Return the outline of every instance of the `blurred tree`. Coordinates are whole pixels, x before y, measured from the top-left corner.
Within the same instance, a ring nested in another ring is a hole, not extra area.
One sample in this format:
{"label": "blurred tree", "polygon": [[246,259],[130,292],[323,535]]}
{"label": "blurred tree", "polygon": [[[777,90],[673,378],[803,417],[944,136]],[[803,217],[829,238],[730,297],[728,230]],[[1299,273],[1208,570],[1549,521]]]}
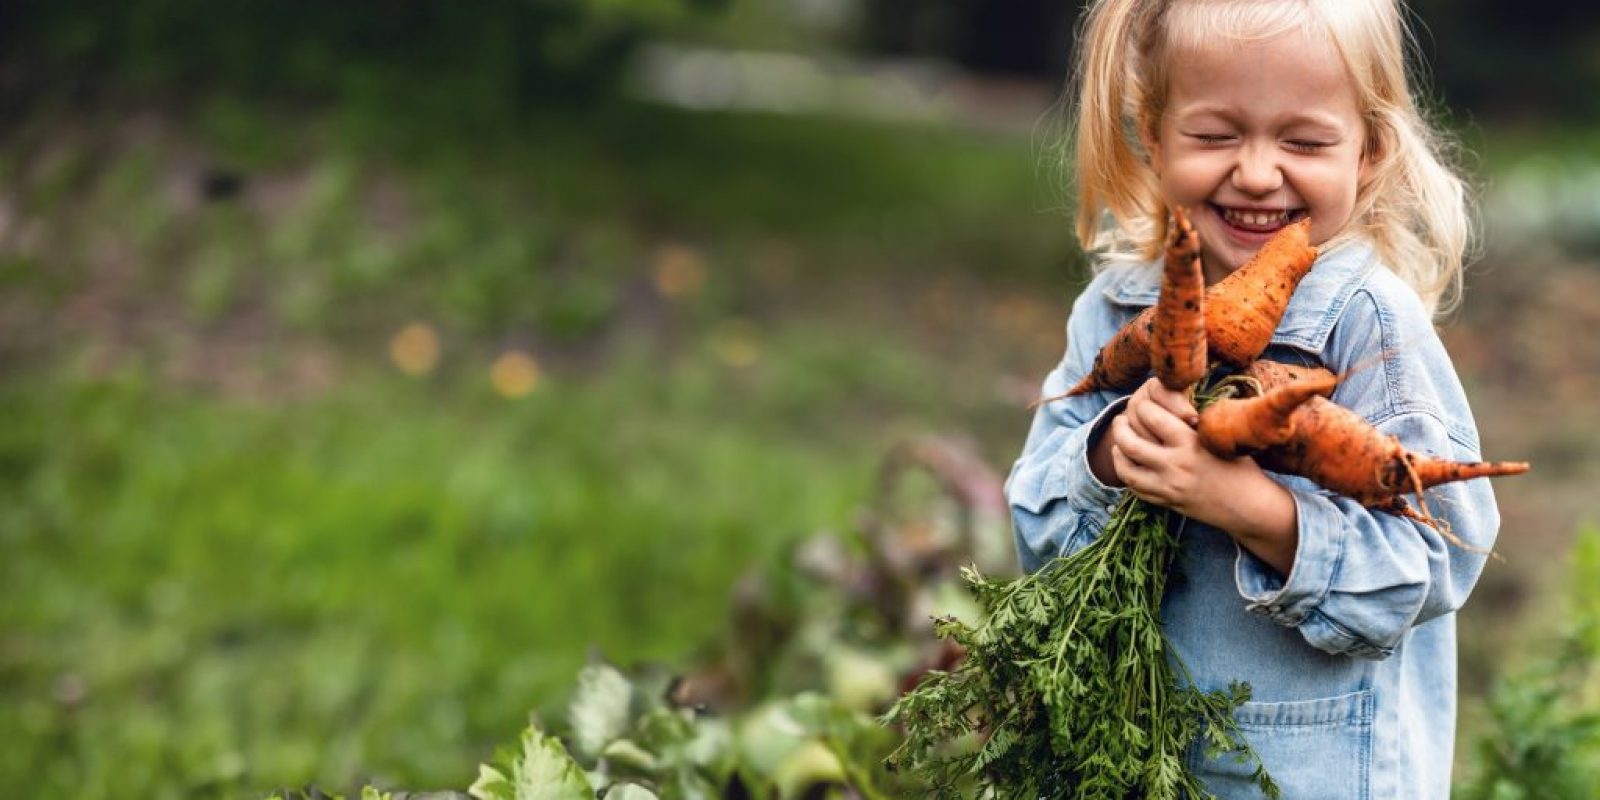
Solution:
{"label": "blurred tree", "polygon": [[[20,101],[50,97],[94,97],[110,86],[180,93],[220,90],[302,99],[373,103],[414,113],[491,114],[532,106],[592,104],[613,96],[636,45],[650,37],[684,35],[734,0],[481,0],[477,2],[354,0],[332,3],[309,0],[23,0],[0,5],[0,104],[14,120]],[[1448,107],[1479,117],[1573,123],[1600,120],[1600,6],[1563,0],[1532,0],[1511,4],[1480,0],[1409,0],[1410,11],[1427,65],[1421,72]],[[838,0],[855,6],[856,44],[869,52],[948,59],[975,71],[1059,81],[1068,69],[1079,5],[1048,0]],[[758,18],[775,13],[772,0],[743,0]]]}
{"label": "blurred tree", "polygon": [[1064,75],[1070,61],[1072,36],[1071,27],[1078,10],[1074,5],[1050,0],[948,0],[939,3],[922,0],[865,0],[860,18],[862,42],[868,49],[889,54],[944,57],[974,71],[1056,79]]}
{"label": "blurred tree", "polygon": [[1450,107],[1473,109],[1490,117],[1530,118],[1546,121],[1592,121],[1600,118],[1600,5],[1566,0],[1523,0],[1514,4],[1487,0],[1412,0],[1413,23],[1434,84]]}
{"label": "blurred tree", "polygon": [[26,75],[9,88],[58,93],[64,87],[91,92],[110,77],[139,89],[226,90],[301,98],[366,101],[389,95],[436,91],[462,106],[484,111],[536,102],[586,103],[611,91],[634,46],[658,27],[725,6],[728,0],[481,0],[477,2],[354,0],[332,3],[309,0],[73,0],[9,4],[0,13],[0,48],[9,71]]}
{"label": "blurred tree", "polygon": [[[1428,67],[1422,72],[1448,105],[1489,116],[1578,121],[1600,119],[1600,20],[1600,6],[1566,0],[1532,0],[1511,4],[1486,0],[1408,0],[1409,13]],[[944,57],[977,71],[1019,74],[1055,81],[1065,75],[1071,60],[1073,25],[1081,10],[1081,4],[1030,0],[862,0],[861,41],[867,49],[890,54]]]}

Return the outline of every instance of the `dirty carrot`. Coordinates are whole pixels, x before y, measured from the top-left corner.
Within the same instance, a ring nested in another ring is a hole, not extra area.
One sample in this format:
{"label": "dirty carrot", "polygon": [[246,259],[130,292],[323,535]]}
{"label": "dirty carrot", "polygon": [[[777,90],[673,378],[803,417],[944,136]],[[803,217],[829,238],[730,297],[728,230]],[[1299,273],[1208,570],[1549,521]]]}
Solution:
{"label": "dirty carrot", "polygon": [[1260,386],[1260,394],[1281,386],[1298,381],[1316,378],[1334,378],[1333,373],[1323,367],[1298,365],[1262,359],[1251,362],[1241,373],[1254,380]]}
{"label": "dirty carrot", "polygon": [[1198,237],[1182,209],[1174,207],[1166,245],[1162,285],[1158,302],[1154,309],[1150,341],[1149,365],[1164,386],[1172,391],[1181,391],[1200,381],[1207,371],[1205,288]]}
{"label": "dirty carrot", "polygon": [[1292,414],[1293,432],[1286,443],[1265,449],[1256,456],[1263,469],[1302,476],[1329,490],[1348,496],[1369,507],[1392,506],[1401,494],[1416,492],[1450,481],[1520,474],[1529,470],[1526,462],[1451,462],[1407,451],[1396,437],[1383,434],[1357,414],[1321,397],[1313,397]]}
{"label": "dirty carrot", "polygon": [[1148,373],[1150,366],[1150,342],[1153,335],[1154,321],[1154,309],[1146,309],[1121,328],[1097,354],[1090,371],[1082,380],[1062,395],[1043,399],[1034,405],[1098,390],[1132,388]]}
{"label": "dirty carrot", "polygon": [[1088,374],[1064,394],[1039,401],[1046,402],[1105,389],[1127,389],[1137,385],[1150,369],[1150,346],[1154,325],[1154,309],[1146,309],[1121,328],[1098,352]]}
{"label": "dirty carrot", "polygon": [[1249,260],[1209,289],[1206,298],[1206,332],[1211,353],[1219,361],[1241,369],[1255,360],[1266,349],[1295,289],[1312,268],[1318,252],[1309,242],[1310,218],[1304,218],[1279,230]]}
{"label": "dirty carrot", "polygon": [[1218,399],[1209,404],[1200,415],[1197,431],[1201,444],[1220,458],[1230,458],[1289,442],[1295,431],[1294,412],[1313,398],[1329,395],[1337,384],[1337,378],[1323,370],[1323,375],[1312,375],[1275,386],[1255,397]]}
{"label": "dirty carrot", "polygon": [[[1307,478],[1324,488],[1353,499],[1367,507],[1407,516],[1436,528],[1455,544],[1466,547],[1427,512],[1424,490],[1452,481],[1522,474],[1530,468],[1526,462],[1456,462],[1410,452],[1394,437],[1382,433],[1355,413],[1325,398],[1338,380],[1325,369],[1256,360],[1244,372],[1260,393],[1252,399],[1219,399],[1203,410],[1197,432],[1207,449],[1225,458],[1250,453],[1265,470]],[[1253,404],[1288,409],[1286,421],[1277,418],[1283,412],[1245,411]],[[1415,493],[1422,508],[1420,513],[1409,508],[1401,496]],[[1241,422],[1238,418],[1252,412],[1259,417]]]}
{"label": "dirty carrot", "polygon": [[[1264,352],[1288,304],[1290,296],[1313,265],[1318,251],[1309,244],[1309,218],[1281,228],[1253,257],[1228,276],[1207,289],[1204,295],[1205,336],[1210,354],[1216,361],[1242,368]],[[1068,397],[1104,389],[1129,389],[1137,385],[1148,371],[1155,309],[1146,309],[1124,326],[1099,352],[1089,373],[1061,397]]]}

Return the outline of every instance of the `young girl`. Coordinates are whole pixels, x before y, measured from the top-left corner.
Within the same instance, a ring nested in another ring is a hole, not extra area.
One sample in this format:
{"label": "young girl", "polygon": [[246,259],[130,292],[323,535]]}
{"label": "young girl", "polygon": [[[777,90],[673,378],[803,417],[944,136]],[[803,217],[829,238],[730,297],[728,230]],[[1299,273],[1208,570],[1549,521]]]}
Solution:
{"label": "young girl", "polygon": [[[1158,236],[1170,207],[1185,207],[1200,237],[1208,283],[1236,269],[1278,228],[1308,215],[1321,256],[1290,302],[1267,357],[1321,365],[1345,377],[1332,398],[1415,451],[1477,461],[1478,435],[1462,390],[1430,318],[1457,291],[1469,229],[1462,182],[1446,166],[1408,88],[1399,0],[1098,0],[1089,10],[1080,44],[1076,117],[1079,234],[1088,249],[1102,253],[1101,270],[1072,306],[1065,358],[1045,381],[1043,396],[1057,396],[1086,374],[1100,345],[1159,294]],[[1434,529],[1324,491],[1303,479],[1265,473],[1249,458],[1219,460],[1197,445],[1190,402],[1151,379],[1127,397],[1101,391],[1042,406],[1006,485],[1023,566],[1030,570],[1093,541],[1121,492],[1128,491],[1189,517],[1163,610],[1166,632],[1196,685],[1210,691],[1243,680],[1254,690],[1237,721],[1286,798],[1447,798],[1449,790],[1456,707],[1455,617],[1485,563],[1480,553],[1450,546]],[[1485,550],[1494,542],[1499,516],[1487,479],[1430,490],[1428,504],[1464,542]],[[1255,796],[1249,764],[1227,755],[1209,760],[1197,744],[1189,754],[1191,766],[1221,798]]]}

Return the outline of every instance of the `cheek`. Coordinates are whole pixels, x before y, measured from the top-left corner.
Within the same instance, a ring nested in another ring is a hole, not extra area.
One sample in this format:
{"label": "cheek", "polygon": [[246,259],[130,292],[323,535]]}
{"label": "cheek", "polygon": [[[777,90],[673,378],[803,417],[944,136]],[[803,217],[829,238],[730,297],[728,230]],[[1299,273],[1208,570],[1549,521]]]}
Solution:
{"label": "cheek", "polygon": [[1214,193],[1219,181],[1226,173],[1203,158],[1172,159],[1160,176],[1161,188],[1166,198],[1182,205],[1194,205],[1207,199]]}
{"label": "cheek", "polygon": [[1320,233],[1330,236],[1346,224],[1354,207],[1358,189],[1360,171],[1359,164],[1353,162],[1348,164],[1340,164],[1305,175],[1302,199],[1310,205],[1313,216],[1313,239]]}

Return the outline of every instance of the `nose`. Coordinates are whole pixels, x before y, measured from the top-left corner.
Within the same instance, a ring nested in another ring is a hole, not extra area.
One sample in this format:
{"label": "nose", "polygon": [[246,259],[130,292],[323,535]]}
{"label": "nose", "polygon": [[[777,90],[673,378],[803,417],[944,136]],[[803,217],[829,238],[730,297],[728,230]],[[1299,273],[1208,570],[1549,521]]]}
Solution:
{"label": "nose", "polygon": [[1241,148],[1231,178],[1234,187],[1243,193],[1254,196],[1262,196],[1276,191],[1283,186],[1283,175],[1277,160],[1277,148],[1265,147],[1252,144]]}

